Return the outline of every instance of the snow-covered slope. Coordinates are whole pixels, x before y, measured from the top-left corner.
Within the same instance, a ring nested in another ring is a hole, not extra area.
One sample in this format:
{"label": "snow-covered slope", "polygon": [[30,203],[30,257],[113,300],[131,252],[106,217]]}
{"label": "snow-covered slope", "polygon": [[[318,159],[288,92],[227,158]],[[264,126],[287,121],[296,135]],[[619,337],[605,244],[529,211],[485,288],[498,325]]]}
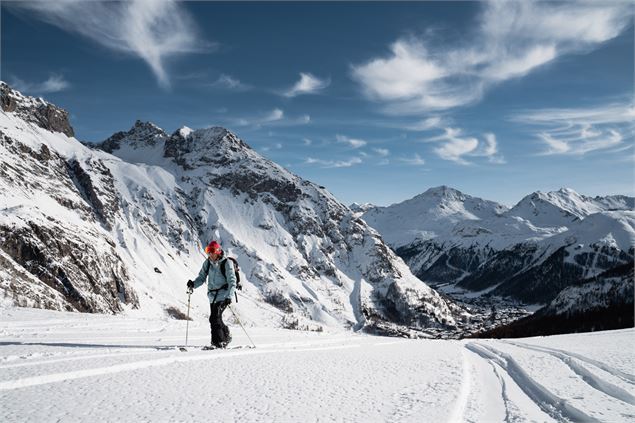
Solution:
{"label": "snow-covered slope", "polygon": [[429,190],[409,200],[386,207],[379,207],[371,208],[363,214],[363,219],[370,225],[379,231],[390,245],[397,248],[411,243],[418,240],[424,240],[449,235],[456,223],[468,220],[482,220],[495,217],[506,211],[506,207],[497,203],[466,195],[454,189],[444,186],[429,189]]}
{"label": "snow-covered slope", "polygon": [[[233,133],[218,127],[194,130],[184,127],[169,135],[151,123],[137,122],[130,130],[113,135],[96,149],[80,144],[76,139],[6,109],[0,113],[1,154],[0,161],[3,207],[0,211],[0,235],[4,254],[1,259],[11,263],[0,282],[3,293],[23,305],[97,312],[114,312],[135,308],[146,314],[159,315],[172,306],[183,310],[184,283],[197,274],[204,259],[200,248],[211,239],[218,239],[230,255],[238,257],[247,284],[239,306],[247,322],[263,325],[312,328],[331,327],[397,331],[407,327],[420,328],[451,325],[462,311],[412,275],[407,266],[386,246],[378,234],[326,190],[291,173],[259,155]],[[3,85],[3,103],[21,103],[25,98]],[[194,296],[195,304],[205,310],[206,293],[199,289]]]}
{"label": "snow-covered slope", "polygon": [[582,219],[586,216],[604,210],[603,204],[599,201],[593,199],[579,194],[571,189],[563,188],[557,191],[545,193],[540,192],[536,192],[524,198],[507,213],[512,216],[517,216],[525,219],[540,227],[567,226],[571,223],[577,220]]}
{"label": "snow-covered slope", "polygon": [[[2,398],[1,422],[44,421],[92,422],[97,421],[312,421],[499,422],[631,422],[635,403],[635,330],[626,330],[511,340],[474,340],[452,341],[395,339],[347,333],[312,333],[263,328],[249,330],[257,349],[204,351],[192,347],[185,354],[172,347],[184,343],[185,321],[67,313],[28,309],[3,309],[0,315],[0,394]],[[200,319],[189,324],[189,345],[204,345],[208,339],[207,321]],[[249,344],[247,337],[231,322],[235,344]]]}
{"label": "snow-covered slope", "polygon": [[[563,288],[576,281],[599,274],[605,270],[632,260],[635,243],[635,229],[632,208],[635,199],[623,196],[589,198],[569,189],[544,194],[539,192],[527,196],[511,209],[507,210],[484,200],[476,200],[453,189],[443,187],[432,189],[408,201],[385,208],[374,208],[361,216],[385,236],[418,277],[434,284],[458,284],[464,288],[508,296],[530,302],[549,302]],[[475,202],[482,206],[473,212]]]}

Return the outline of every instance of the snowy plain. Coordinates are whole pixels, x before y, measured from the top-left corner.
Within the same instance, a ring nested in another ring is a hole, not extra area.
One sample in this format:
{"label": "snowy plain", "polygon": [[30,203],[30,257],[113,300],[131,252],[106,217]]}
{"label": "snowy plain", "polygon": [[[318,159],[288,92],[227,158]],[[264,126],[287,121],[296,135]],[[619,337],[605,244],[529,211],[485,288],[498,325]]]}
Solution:
{"label": "snowy plain", "polygon": [[[635,421],[635,329],[513,340],[448,340],[385,338],[342,331],[312,332],[246,327],[257,348],[207,351],[197,348],[209,342],[209,325],[199,316],[189,324],[189,352],[181,352],[175,347],[185,343],[186,321],[143,317],[82,314],[2,306],[0,310],[0,422],[107,421],[387,421],[450,422],[583,421],[621,422]],[[250,344],[239,325],[231,324],[235,345]]]}

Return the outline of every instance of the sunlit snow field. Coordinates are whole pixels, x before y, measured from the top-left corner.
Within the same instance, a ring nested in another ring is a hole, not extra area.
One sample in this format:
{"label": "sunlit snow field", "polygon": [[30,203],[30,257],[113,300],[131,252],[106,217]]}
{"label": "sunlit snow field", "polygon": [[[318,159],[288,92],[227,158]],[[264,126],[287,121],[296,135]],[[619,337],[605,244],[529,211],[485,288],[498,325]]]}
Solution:
{"label": "sunlit snow field", "polygon": [[[202,351],[195,347],[184,353],[174,348],[185,343],[185,321],[67,313],[19,308],[2,308],[0,319],[0,422],[98,421],[415,421],[419,422],[470,421],[474,422],[551,421],[635,421],[635,330],[509,340],[414,340],[378,337],[341,332],[321,333],[247,327],[258,348],[214,351]],[[208,323],[200,318],[190,324],[189,345],[199,347],[209,342]],[[239,326],[233,325],[234,345],[250,344]]]}

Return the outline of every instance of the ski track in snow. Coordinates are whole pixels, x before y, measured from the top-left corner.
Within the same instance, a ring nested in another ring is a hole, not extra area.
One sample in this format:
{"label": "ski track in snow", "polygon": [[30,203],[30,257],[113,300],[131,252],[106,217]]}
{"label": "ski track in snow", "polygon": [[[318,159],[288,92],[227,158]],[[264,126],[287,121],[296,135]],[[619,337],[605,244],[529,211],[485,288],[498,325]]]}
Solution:
{"label": "ski track in snow", "polygon": [[486,345],[471,342],[466,345],[467,348],[487,360],[496,364],[506,371],[507,373],[514,381],[525,393],[529,397],[547,414],[558,421],[570,421],[597,422],[598,420],[588,415],[570,404],[565,400],[556,396],[539,383],[532,379],[516,361],[510,355]]}
{"label": "ski track in snow", "polygon": [[[532,346],[525,344],[507,341],[511,345],[539,352],[545,352],[559,359],[567,365],[572,371],[593,388],[617,399],[625,402],[631,405],[635,405],[635,397],[625,390],[603,379],[585,367],[576,362],[575,358],[582,357],[568,352],[563,352],[556,350]],[[632,384],[630,379],[632,376],[603,364],[601,368],[611,374],[615,375]],[[597,367],[597,361],[586,358],[580,361],[592,364]]]}
{"label": "ski track in snow", "polygon": [[524,348],[534,349],[534,350],[546,352],[553,355],[574,358],[592,365],[601,369],[635,386],[635,375],[629,374],[606,364],[601,362],[576,353],[543,346],[532,346],[527,344],[509,341],[505,342]]}
{"label": "ski track in snow", "polygon": [[[248,328],[257,345],[256,349],[201,351],[200,347],[210,340],[207,322],[190,321],[189,352],[178,352],[178,343],[184,341],[185,322],[33,311],[12,310],[8,315],[0,312],[0,422],[40,421],[201,421],[210,418],[210,409],[222,416],[221,421],[318,421],[423,422],[505,422],[634,421],[635,415],[632,375],[601,362],[606,355],[600,347],[610,339],[617,355],[607,362],[626,368],[635,360],[627,347],[635,330],[597,333],[584,338],[591,347],[575,348],[578,338],[515,340],[480,340],[446,341],[375,337],[344,332],[321,333],[255,328]],[[247,340],[239,327],[232,326],[235,345],[247,345]]]}

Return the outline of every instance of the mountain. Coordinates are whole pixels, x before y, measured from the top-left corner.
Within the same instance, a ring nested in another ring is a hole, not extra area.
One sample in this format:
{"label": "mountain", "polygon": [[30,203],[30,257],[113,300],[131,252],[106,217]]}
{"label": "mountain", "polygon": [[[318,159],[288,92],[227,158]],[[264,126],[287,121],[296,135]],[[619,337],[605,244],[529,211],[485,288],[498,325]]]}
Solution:
{"label": "mountain", "polygon": [[[415,277],[402,260],[391,251],[377,233],[323,188],[295,175],[258,154],[232,132],[220,127],[193,130],[185,127],[168,134],[152,123],[137,121],[130,130],[117,133],[92,148],[74,139],[68,121],[51,123],[35,117],[42,110],[67,119],[68,113],[54,105],[24,96],[2,83],[0,181],[4,206],[0,211],[1,262],[0,290],[15,303],[26,306],[92,312],[162,315],[172,308],[184,310],[184,283],[198,273],[204,259],[200,249],[211,239],[219,240],[229,255],[237,257],[246,283],[239,307],[243,320],[261,325],[320,330],[324,327],[364,329],[370,332],[406,333],[409,329],[452,327],[465,312]],[[204,291],[193,295],[195,313],[207,314],[208,304]]]}
{"label": "mountain", "polygon": [[[436,286],[441,285],[455,286],[473,291],[509,297],[529,303],[548,303],[564,288],[583,278],[594,276],[634,259],[635,225],[632,197],[619,196],[591,198],[581,195],[570,189],[547,193],[536,192],[524,198],[511,209],[471,197],[446,187],[430,189],[416,198],[385,208],[374,208],[361,217],[382,233],[418,277]],[[483,205],[474,212],[474,203]]]}
{"label": "mountain", "polygon": [[416,241],[423,241],[437,237],[450,235],[451,230],[458,222],[483,220],[495,217],[506,211],[506,207],[497,203],[466,195],[457,190],[444,186],[429,189],[425,192],[409,200],[386,207],[375,207],[367,210],[363,215],[363,219],[370,225],[379,231],[387,242],[393,247],[398,248]]}
{"label": "mountain", "polygon": [[568,333],[597,331],[614,329],[629,328],[634,327],[634,288],[633,281],[635,277],[634,270],[635,263],[631,262],[616,267],[592,278],[582,280],[562,290],[549,304],[538,310],[532,315],[503,326],[477,334],[478,337],[495,337],[500,338],[542,336]]}

